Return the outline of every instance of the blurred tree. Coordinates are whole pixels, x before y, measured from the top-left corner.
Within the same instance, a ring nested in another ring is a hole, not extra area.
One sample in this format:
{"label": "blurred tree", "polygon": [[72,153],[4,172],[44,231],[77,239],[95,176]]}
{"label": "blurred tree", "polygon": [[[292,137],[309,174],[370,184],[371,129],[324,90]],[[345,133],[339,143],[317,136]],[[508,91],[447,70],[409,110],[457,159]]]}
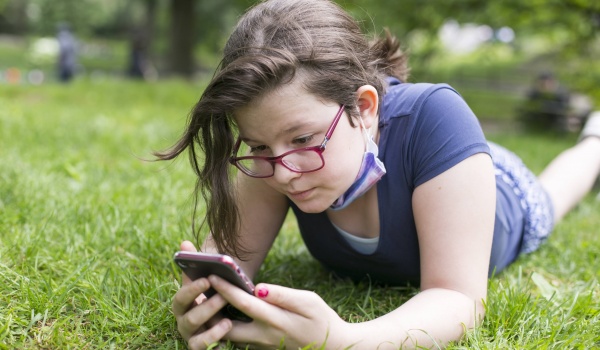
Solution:
{"label": "blurred tree", "polygon": [[237,18],[254,1],[246,0],[229,0],[211,1],[189,0],[170,0],[170,48],[168,52],[168,69],[170,73],[183,77],[190,78],[196,70],[206,68],[213,69],[216,62],[195,62],[195,49],[198,45],[214,53],[220,52],[226,38]]}
{"label": "blurred tree", "polygon": [[[410,43],[410,50],[413,73],[428,72],[438,61],[441,47],[438,43],[438,31],[445,21],[452,19],[460,23],[471,23],[484,24],[496,29],[506,26],[512,28],[516,34],[516,45],[524,44],[522,39],[536,37],[551,43],[548,54],[553,56],[552,60],[568,62],[569,72],[574,84],[590,92],[600,78],[600,73],[595,62],[600,50],[600,0],[532,0],[528,1],[516,0],[489,1],[483,0],[381,0],[374,2],[367,0],[336,0],[356,17],[360,19],[365,30],[376,34],[381,32],[383,27],[387,27],[405,43]],[[413,45],[418,38],[418,48]]]}
{"label": "blurred tree", "polygon": [[[33,23],[32,28],[34,33],[44,35],[52,35],[56,30],[57,23],[69,23],[74,32],[81,36],[86,36],[92,34],[99,28],[103,28],[114,19],[116,14],[122,13],[122,9],[125,4],[117,0],[91,1],[69,0],[29,0],[27,11]],[[12,1],[21,1],[19,0],[9,0]]]}
{"label": "blurred tree", "polygon": [[195,19],[195,9],[197,0],[170,0],[170,44],[168,60],[168,68],[170,73],[187,78],[190,78],[193,74],[195,69],[194,58],[194,49],[196,36]]}
{"label": "blurred tree", "polygon": [[363,27],[369,31],[379,32],[384,25],[401,37],[405,37],[411,32],[422,30],[433,38],[442,24],[450,18],[462,23],[471,22],[489,25],[494,28],[509,26],[519,33],[552,36],[558,33],[569,38],[563,41],[566,45],[562,49],[572,52],[584,53],[598,37],[600,30],[600,0],[533,0],[529,1],[515,0],[492,1],[480,0],[381,0],[376,3],[366,0],[339,0],[340,4],[362,20]]}
{"label": "blurred tree", "polygon": [[28,4],[27,0],[17,1],[0,0],[0,33],[23,34],[28,30],[27,8]]}
{"label": "blurred tree", "polygon": [[500,25],[505,23],[519,29],[526,34],[546,35],[550,37],[560,35],[567,38],[561,42],[564,46],[557,48],[568,55],[585,55],[590,53],[590,49],[594,47],[594,41],[598,39],[600,31],[600,1],[596,0],[538,0],[525,2],[518,0],[505,0],[501,2],[490,2],[485,8],[485,13],[481,15],[491,24]]}

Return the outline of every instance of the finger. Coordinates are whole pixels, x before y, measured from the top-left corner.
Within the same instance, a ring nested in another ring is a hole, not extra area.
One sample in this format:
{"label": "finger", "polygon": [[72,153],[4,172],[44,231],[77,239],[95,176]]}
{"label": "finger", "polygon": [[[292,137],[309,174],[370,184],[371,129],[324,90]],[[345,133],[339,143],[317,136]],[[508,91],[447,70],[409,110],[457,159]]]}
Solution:
{"label": "finger", "polygon": [[[280,320],[280,317],[275,317],[276,313],[281,310],[260,300],[252,295],[233,285],[227,281],[215,275],[208,276],[210,284],[217,292],[222,297],[239,310],[252,318],[256,321],[263,321]],[[248,322],[233,321],[234,326],[223,338],[241,344],[254,343],[263,336],[264,329],[258,328],[255,322],[246,323]],[[274,310],[264,310],[264,308],[270,308]]]}
{"label": "finger", "polygon": [[185,339],[189,339],[193,335],[205,330],[210,327],[211,328],[223,318],[218,315],[219,312],[227,303],[223,297],[219,295],[215,295],[207,300],[207,301],[191,309],[184,314],[177,317],[178,330]]}
{"label": "finger", "polygon": [[[237,348],[245,349],[244,345],[250,344],[252,345],[251,349],[257,349],[261,348],[258,343],[261,343],[261,339],[270,335],[262,328],[257,326],[253,321],[249,323],[237,321],[232,321],[234,325],[230,331],[223,336],[223,340],[226,340],[236,344]],[[273,346],[269,348],[278,348]]]}
{"label": "finger", "polygon": [[187,241],[183,241],[180,245],[180,249],[183,251],[197,252],[197,250],[195,246],[192,242],[185,240]]}
{"label": "finger", "polygon": [[188,341],[188,347],[193,350],[200,349],[207,349],[210,345],[215,343],[219,341],[231,330],[232,326],[232,321],[227,319],[223,319],[206,331],[199,334],[191,337]]}
{"label": "finger", "polygon": [[255,303],[262,303],[262,302],[249,293],[221,278],[215,275],[212,275],[208,277],[210,284],[217,292],[220,295],[232,305],[252,318],[252,316],[249,312],[255,313],[254,309],[256,308]]}
{"label": "finger", "polygon": [[[223,279],[212,274],[209,278],[212,287],[230,303],[241,311],[253,318],[257,318],[265,320],[282,309],[304,316],[308,316],[308,310],[313,310],[315,305],[324,304],[324,301],[314,292],[289,288],[277,285],[262,283],[258,284],[255,288],[255,298]],[[278,308],[267,308],[264,303],[258,301],[263,301]]]}
{"label": "finger", "polygon": [[303,316],[312,304],[324,302],[316,293],[309,291],[294,289],[272,284],[260,283],[255,288],[255,296],[268,303]]}
{"label": "finger", "polygon": [[206,278],[200,278],[183,286],[178,290],[174,296],[172,304],[172,310],[176,317],[177,316],[182,315],[188,311],[194,304],[195,300],[201,296],[205,292],[210,288],[210,284]]}

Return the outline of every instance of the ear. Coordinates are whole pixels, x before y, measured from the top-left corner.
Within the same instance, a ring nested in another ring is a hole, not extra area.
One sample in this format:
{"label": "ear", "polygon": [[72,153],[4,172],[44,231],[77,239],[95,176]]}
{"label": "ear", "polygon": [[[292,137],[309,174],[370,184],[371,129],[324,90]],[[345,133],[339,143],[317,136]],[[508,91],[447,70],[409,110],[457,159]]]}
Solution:
{"label": "ear", "polygon": [[366,128],[369,129],[376,120],[377,120],[379,99],[377,90],[371,85],[363,85],[357,89],[356,93],[357,99],[357,103],[359,110],[360,115]]}

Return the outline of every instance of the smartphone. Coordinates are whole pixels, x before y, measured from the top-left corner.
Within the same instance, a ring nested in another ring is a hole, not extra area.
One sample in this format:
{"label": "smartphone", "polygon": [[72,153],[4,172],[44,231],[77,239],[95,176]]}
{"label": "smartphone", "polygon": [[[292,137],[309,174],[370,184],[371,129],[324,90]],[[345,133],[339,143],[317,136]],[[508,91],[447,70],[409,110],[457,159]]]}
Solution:
{"label": "smartphone", "polygon": [[[254,285],[248,276],[242,270],[231,256],[220,254],[212,254],[196,252],[179,251],[174,254],[174,261],[191,280],[194,280],[211,275],[217,275],[250,294],[254,296]],[[253,320],[229,304],[222,311],[225,316],[229,318],[249,322]],[[215,290],[211,288],[203,294],[208,298],[215,294]]]}

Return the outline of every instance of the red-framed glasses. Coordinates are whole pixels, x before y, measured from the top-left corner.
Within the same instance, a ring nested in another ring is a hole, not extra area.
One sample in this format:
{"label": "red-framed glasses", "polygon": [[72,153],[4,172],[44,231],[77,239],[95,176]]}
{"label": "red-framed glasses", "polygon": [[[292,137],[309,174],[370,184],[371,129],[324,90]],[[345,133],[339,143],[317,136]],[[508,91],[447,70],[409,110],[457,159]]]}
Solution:
{"label": "red-framed glasses", "polygon": [[236,157],[242,142],[240,138],[236,141],[232,155],[228,161],[235,166],[245,174],[252,177],[259,178],[265,178],[273,176],[276,164],[280,164],[291,171],[299,173],[306,173],[316,171],[324,167],[324,159],[322,155],[326,148],[327,143],[331,137],[343,113],[345,105],[341,105],[332,123],[326,133],[323,142],[318,146],[301,148],[289,151],[275,157],[253,156],[248,156]]}

